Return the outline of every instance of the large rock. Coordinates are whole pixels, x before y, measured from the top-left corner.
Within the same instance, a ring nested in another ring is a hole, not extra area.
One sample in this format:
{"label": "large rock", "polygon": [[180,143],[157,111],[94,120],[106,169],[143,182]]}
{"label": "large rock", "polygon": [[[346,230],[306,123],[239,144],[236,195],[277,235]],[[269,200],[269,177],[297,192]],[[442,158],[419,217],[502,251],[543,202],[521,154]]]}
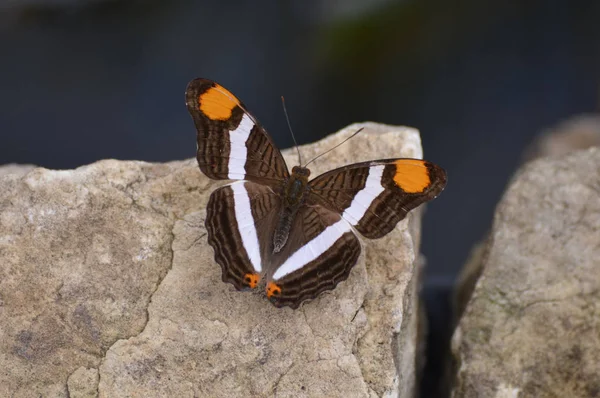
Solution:
{"label": "large rock", "polygon": [[600,397],[600,250],[600,149],[595,148],[558,158],[544,158],[525,165],[515,178],[497,208],[491,233],[479,259],[481,273],[452,340],[456,369],[453,397]]}
{"label": "large rock", "polygon": [[565,155],[575,150],[580,150],[596,146],[600,146],[600,114],[585,114],[571,117],[554,126],[538,135],[526,152],[524,156],[526,160],[531,160],[540,157]]}
{"label": "large rock", "polygon": [[[205,208],[210,191],[219,185],[203,176],[193,160],[160,164],[106,160],[71,171],[34,170],[22,176],[13,173],[0,177],[0,368],[0,396],[27,397],[67,397],[98,396],[102,397],[267,396],[412,396],[415,383],[417,252],[420,229],[418,209],[385,238],[364,243],[364,254],[347,281],[297,310],[275,308],[261,294],[241,293],[221,281],[220,270],[206,241],[204,224]],[[420,138],[416,130],[368,123],[364,132],[312,165],[315,174],[339,165],[362,160],[400,156],[421,157]],[[306,159],[329,148],[363,125],[354,125],[320,142],[300,149]],[[296,151],[285,151],[288,164],[296,164]]]}
{"label": "large rock", "polygon": [[0,177],[10,174],[14,174],[18,176],[21,176],[25,174],[35,168],[37,166],[31,165],[23,165],[11,163],[11,164],[0,165]]}

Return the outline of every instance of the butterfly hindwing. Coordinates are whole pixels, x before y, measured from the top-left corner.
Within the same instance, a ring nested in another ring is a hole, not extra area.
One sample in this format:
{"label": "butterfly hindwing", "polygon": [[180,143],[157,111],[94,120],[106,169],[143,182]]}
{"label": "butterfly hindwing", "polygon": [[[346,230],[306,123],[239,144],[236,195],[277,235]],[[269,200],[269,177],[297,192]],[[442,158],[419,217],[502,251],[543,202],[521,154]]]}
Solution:
{"label": "butterfly hindwing", "polygon": [[310,195],[315,201],[322,203],[333,211],[337,212],[365,237],[371,239],[380,238],[388,233],[405,217],[408,212],[421,204],[434,198],[442,191],[446,183],[446,172],[435,164],[420,159],[388,159],[354,164],[327,172],[309,181]]}
{"label": "butterfly hindwing", "polygon": [[280,152],[275,146],[267,132],[258,123],[254,117],[247,112],[244,104],[226,89],[217,83],[207,79],[198,78],[190,82],[186,90],[186,105],[194,121],[197,131],[197,158],[199,166],[203,173],[213,179],[251,180],[265,184],[273,184],[289,177],[288,169]]}
{"label": "butterfly hindwing", "polygon": [[264,242],[268,240],[266,236],[271,229],[268,224],[278,215],[281,204],[279,196],[275,195],[270,187],[246,181],[239,181],[217,189],[211,194],[207,208],[206,225],[209,244],[214,248],[215,260],[222,268],[222,280],[235,286],[238,290],[257,287],[263,274],[267,253],[264,249]]}
{"label": "butterfly hindwing", "polygon": [[289,306],[296,309],[303,301],[317,297],[322,291],[334,289],[342,281],[346,279],[359,257],[362,246],[348,223],[337,214],[324,207],[314,204],[310,204],[300,208],[297,214],[284,250],[280,253],[273,255],[267,277],[266,293],[271,302],[278,307]]}

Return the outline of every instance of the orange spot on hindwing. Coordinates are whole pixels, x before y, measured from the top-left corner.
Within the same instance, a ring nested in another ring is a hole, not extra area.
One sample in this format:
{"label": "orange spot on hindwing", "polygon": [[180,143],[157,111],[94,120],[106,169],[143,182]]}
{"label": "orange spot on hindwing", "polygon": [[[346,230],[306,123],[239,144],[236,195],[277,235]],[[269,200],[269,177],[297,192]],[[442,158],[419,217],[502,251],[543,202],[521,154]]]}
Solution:
{"label": "orange spot on hindwing", "polygon": [[266,289],[266,293],[268,298],[270,298],[274,296],[277,296],[281,294],[281,289],[278,285],[273,282],[269,282]]}
{"label": "orange spot on hindwing", "polygon": [[255,273],[246,273],[244,277],[244,281],[249,287],[253,289],[257,287],[260,278],[259,274]]}
{"label": "orange spot on hindwing", "polygon": [[417,159],[401,159],[396,161],[395,160],[396,171],[393,179],[396,185],[406,192],[409,193],[419,193],[424,191],[427,187],[431,185],[431,181],[428,169],[425,162]]}
{"label": "orange spot on hindwing", "polygon": [[209,118],[213,120],[227,120],[231,117],[233,109],[240,104],[236,97],[223,87],[217,84],[215,86],[210,88],[206,91],[199,95],[198,100],[200,111]]}

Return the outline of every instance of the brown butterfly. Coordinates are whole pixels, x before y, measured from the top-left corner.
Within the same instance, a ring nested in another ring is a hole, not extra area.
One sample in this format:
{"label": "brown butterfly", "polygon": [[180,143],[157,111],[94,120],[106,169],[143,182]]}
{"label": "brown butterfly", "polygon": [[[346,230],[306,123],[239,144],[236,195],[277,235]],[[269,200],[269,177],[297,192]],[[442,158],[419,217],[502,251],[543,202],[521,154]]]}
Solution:
{"label": "brown butterfly", "polygon": [[210,178],[218,180],[239,180],[215,190],[211,195],[207,207],[206,225],[209,244],[213,247],[216,261],[222,268],[222,280],[234,285],[236,289],[255,288],[262,284],[266,287],[266,295],[275,306],[296,308],[305,300],[314,298],[322,292],[335,288],[338,283],[346,279],[359,257],[361,249],[355,230],[368,239],[380,238],[390,232],[412,209],[436,197],[446,186],[446,171],[434,164],[420,159],[386,159],[353,164],[329,171],[309,181],[310,169],[296,165],[290,173],[280,152],[264,129],[233,94],[217,83],[207,79],[198,78],[189,83],[186,92],[186,103],[197,130],[197,161],[202,172]]}

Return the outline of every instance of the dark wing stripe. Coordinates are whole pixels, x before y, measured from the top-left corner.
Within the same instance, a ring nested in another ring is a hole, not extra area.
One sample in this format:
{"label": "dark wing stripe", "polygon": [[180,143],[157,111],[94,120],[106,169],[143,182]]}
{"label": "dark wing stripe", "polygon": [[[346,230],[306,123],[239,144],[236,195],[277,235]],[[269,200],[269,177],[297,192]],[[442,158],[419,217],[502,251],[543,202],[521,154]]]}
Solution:
{"label": "dark wing stripe", "polygon": [[334,224],[327,227],[316,237],[302,246],[287,259],[275,272],[272,278],[276,281],[291,273],[296,271],[316,259],[324,253],[327,252],[344,233],[351,232],[351,228],[345,220],[340,220]]}
{"label": "dark wing stripe", "polygon": [[343,212],[342,217],[349,221],[353,226],[357,225],[367,212],[371,206],[373,202],[385,189],[382,184],[382,177],[385,166],[381,165],[368,167],[368,176],[364,184],[364,187],[355,194],[349,206]]}
{"label": "dark wing stripe", "polygon": [[[366,210],[365,215],[371,216],[377,219],[382,223],[386,223],[386,222],[383,217],[380,216],[374,206],[371,206]],[[349,194],[346,194],[342,191],[340,191],[344,197],[344,199],[351,203],[353,196]],[[356,228],[357,224],[355,224],[350,220],[346,220],[350,223]],[[319,196],[319,197],[321,201],[325,201],[324,197]],[[407,210],[403,209],[406,213],[411,210]],[[313,193],[313,195],[317,196],[319,195],[317,195]],[[383,209],[387,211],[390,209]],[[341,208],[340,212],[344,210],[342,209]],[[384,233],[382,236],[385,235]]]}
{"label": "dark wing stripe", "polygon": [[188,86],[186,93],[186,102],[188,110],[194,121],[197,131],[197,159],[201,170],[209,177],[215,179],[245,179],[274,186],[274,181],[282,181],[289,177],[287,167],[280,152],[274,145],[269,135],[256,121],[254,117],[246,110],[244,105],[228,91],[216,83],[207,79],[194,79]]}
{"label": "dark wing stripe", "polygon": [[207,207],[206,226],[208,234],[208,242],[213,247],[215,254],[215,261],[222,267],[222,278],[224,282],[232,283],[238,291],[249,286],[248,282],[245,278],[249,274],[257,274],[261,272],[263,267],[262,252],[259,242],[262,233],[257,227],[267,215],[278,213],[279,201],[268,187],[249,182],[240,181],[216,190],[211,194]]}
{"label": "dark wing stripe", "polygon": [[240,235],[237,229],[237,223],[235,219],[234,206],[232,189],[228,186],[215,190],[211,195],[207,207],[206,226],[208,234],[208,242],[214,248],[215,261],[222,267],[222,279],[224,282],[231,283],[239,290],[248,286],[244,283],[244,275],[255,272],[243,248]]}
{"label": "dark wing stripe", "polygon": [[[286,179],[287,168],[276,160],[278,155],[280,156],[273,147],[269,140],[261,137],[265,137],[251,120],[245,113],[240,123],[234,130],[229,132],[229,150],[225,156],[220,154],[223,147],[223,142],[219,145],[198,145],[198,152],[214,152],[212,159],[223,159],[224,163],[227,163],[227,179],[244,179],[247,173],[251,176],[258,176],[262,177],[275,176],[277,180]],[[208,162],[203,159],[197,161],[204,171],[205,166],[212,166],[215,162]],[[205,143],[210,144],[210,137],[204,138],[199,137],[198,141],[203,140]]]}
{"label": "dark wing stripe", "polygon": [[348,223],[337,214],[320,205],[302,206],[296,215],[288,240],[282,252],[272,255],[271,271],[267,271],[267,295],[276,307],[289,306],[296,309],[303,301],[314,298],[325,290],[331,290],[340,282],[346,279],[360,254],[360,243]]}
{"label": "dark wing stripe", "polygon": [[445,171],[432,163],[416,159],[388,159],[378,161],[359,163],[334,170],[317,177],[309,183],[311,190],[310,196],[312,201],[323,205],[340,214],[346,219],[366,238],[379,238],[390,232],[398,222],[404,218],[408,212],[423,203],[436,197],[444,189],[446,182]]}
{"label": "dark wing stripe", "polygon": [[304,301],[316,298],[322,292],[333,289],[341,282],[347,279],[352,268],[358,260],[361,250],[360,243],[353,232],[346,232],[323,254],[293,273],[287,275],[276,282],[280,289],[280,294],[271,298],[271,302],[278,307],[289,306],[295,309]]}

